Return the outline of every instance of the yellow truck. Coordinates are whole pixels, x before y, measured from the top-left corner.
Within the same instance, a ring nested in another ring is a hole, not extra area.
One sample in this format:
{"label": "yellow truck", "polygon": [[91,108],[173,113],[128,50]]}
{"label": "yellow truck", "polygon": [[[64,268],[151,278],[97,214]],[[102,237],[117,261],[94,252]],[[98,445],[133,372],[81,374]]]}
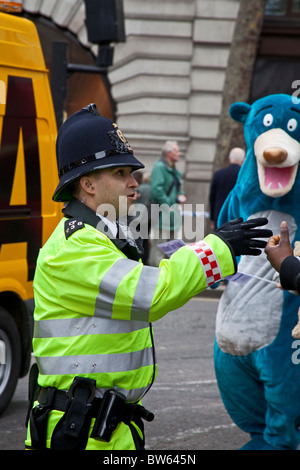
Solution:
{"label": "yellow truck", "polygon": [[29,368],[31,356],[31,342],[33,323],[33,279],[38,251],[53,231],[61,216],[61,207],[52,201],[52,195],[58,182],[55,148],[57,130],[48,76],[38,35],[34,23],[22,17],[2,12],[17,7],[15,2],[0,2],[0,71],[0,257],[0,414],[4,411],[12,398],[19,378],[25,376]]}

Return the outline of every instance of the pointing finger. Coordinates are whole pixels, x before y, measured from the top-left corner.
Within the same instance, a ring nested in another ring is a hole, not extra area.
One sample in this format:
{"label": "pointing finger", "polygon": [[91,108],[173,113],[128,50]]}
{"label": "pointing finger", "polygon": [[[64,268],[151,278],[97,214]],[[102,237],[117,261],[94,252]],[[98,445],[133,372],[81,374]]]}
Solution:
{"label": "pointing finger", "polygon": [[289,231],[288,226],[286,221],[282,221],[280,227],[280,243],[289,243]]}

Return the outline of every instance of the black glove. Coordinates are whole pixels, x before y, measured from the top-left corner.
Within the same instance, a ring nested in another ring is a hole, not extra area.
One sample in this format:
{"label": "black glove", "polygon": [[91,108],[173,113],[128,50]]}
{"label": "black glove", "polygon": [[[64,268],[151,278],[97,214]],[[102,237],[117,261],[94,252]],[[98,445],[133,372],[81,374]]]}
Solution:
{"label": "black glove", "polygon": [[265,248],[267,242],[262,240],[257,240],[253,238],[270,238],[273,234],[271,230],[267,229],[255,229],[255,227],[266,225],[268,222],[268,218],[258,218],[250,219],[244,222],[242,218],[237,218],[239,219],[232,220],[224,224],[212,233],[218,236],[230,246],[235,256],[246,255],[250,255],[257,256],[261,254],[261,249]]}

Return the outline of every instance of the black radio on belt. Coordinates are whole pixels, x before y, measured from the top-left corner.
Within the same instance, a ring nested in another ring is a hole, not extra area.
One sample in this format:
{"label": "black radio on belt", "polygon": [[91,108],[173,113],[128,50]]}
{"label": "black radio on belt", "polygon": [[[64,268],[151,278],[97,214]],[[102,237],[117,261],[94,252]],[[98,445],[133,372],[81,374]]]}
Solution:
{"label": "black radio on belt", "polygon": [[117,427],[122,418],[125,401],[125,396],[119,392],[112,390],[107,390],[104,394],[101,405],[98,412],[92,432],[91,437],[98,440],[109,442],[111,438],[112,433]]}

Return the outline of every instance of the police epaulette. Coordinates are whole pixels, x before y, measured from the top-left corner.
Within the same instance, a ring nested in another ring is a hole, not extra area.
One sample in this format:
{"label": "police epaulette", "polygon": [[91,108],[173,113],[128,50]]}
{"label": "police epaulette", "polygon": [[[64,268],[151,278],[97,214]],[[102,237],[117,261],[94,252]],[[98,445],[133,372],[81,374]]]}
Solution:
{"label": "police epaulette", "polygon": [[84,223],[82,220],[73,218],[71,218],[67,220],[66,219],[64,227],[65,229],[65,233],[66,239],[75,232],[80,229],[84,228]]}

